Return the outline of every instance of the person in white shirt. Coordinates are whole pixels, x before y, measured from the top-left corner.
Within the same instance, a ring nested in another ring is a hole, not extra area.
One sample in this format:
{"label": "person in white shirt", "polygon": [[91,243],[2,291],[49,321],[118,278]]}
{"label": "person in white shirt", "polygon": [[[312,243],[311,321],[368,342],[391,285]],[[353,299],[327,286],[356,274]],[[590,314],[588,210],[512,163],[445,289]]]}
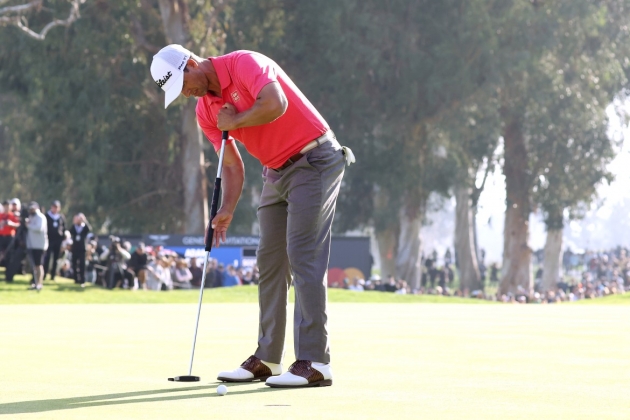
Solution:
{"label": "person in white shirt", "polygon": [[175,288],[182,289],[190,289],[191,287],[192,274],[188,266],[187,262],[183,259],[179,259],[176,264],[175,275],[175,279],[173,282]]}
{"label": "person in white shirt", "polygon": [[48,247],[47,222],[45,216],[41,213],[39,205],[35,202],[31,202],[28,207],[29,215],[27,222],[27,238],[26,242],[29,261],[33,270],[34,282],[31,288],[41,292],[43,287],[44,269],[43,262],[44,254]]}

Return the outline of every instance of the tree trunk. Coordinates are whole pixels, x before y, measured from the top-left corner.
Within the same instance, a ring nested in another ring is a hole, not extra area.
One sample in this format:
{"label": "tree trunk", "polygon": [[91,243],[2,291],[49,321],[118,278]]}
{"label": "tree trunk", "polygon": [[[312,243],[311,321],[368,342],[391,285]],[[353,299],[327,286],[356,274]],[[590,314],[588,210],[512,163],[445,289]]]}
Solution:
{"label": "tree trunk", "polygon": [[393,226],[386,229],[376,231],[375,234],[378,244],[381,264],[381,275],[384,279],[390,275],[396,275],[396,261],[398,233],[398,226]]}
{"label": "tree trunk", "polygon": [[396,274],[399,279],[405,280],[411,289],[419,289],[420,285],[421,269],[421,244],[420,231],[424,214],[424,205],[420,205],[420,209],[415,208],[409,209],[402,208],[399,213],[400,229],[400,233],[398,239],[398,251],[396,257]]}
{"label": "tree trunk", "polygon": [[203,234],[209,218],[207,190],[207,181],[205,172],[204,157],[202,142],[202,136],[196,120],[196,101],[188,101],[182,110],[182,140],[181,147],[182,169],[182,179],[184,191],[184,212],[186,219],[184,234]]}
{"label": "tree trunk", "polygon": [[541,285],[542,291],[555,290],[560,279],[562,263],[562,253],[563,233],[563,229],[548,229],[544,250],[543,276]]}
{"label": "tree trunk", "polygon": [[530,263],[531,259],[531,251],[528,243],[529,237],[529,226],[530,204],[528,181],[528,165],[527,152],[521,122],[517,119],[510,119],[506,125],[504,137],[505,151],[504,173],[506,178],[506,210],[504,232],[504,245],[502,275],[499,290],[501,294],[507,293],[532,295],[532,284]]}
{"label": "tree trunk", "polygon": [[[182,108],[181,141],[182,177],[184,212],[185,216],[183,234],[202,234],[208,221],[208,200],[206,188],[206,180],[201,133],[196,121],[195,101],[188,101],[186,105]],[[158,0],[166,37],[169,43],[176,43],[190,49],[190,34],[188,24],[190,17],[186,0]]]}
{"label": "tree trunk", "polygon": [[473,225],[474,221],[471,206],[471,189],[465,186],[455,186],[456,210],[455,243],[455,248],[460,280],[460,289],[468,294],[472,291],[481,289],[481,279],[474,240],[474,232]]}

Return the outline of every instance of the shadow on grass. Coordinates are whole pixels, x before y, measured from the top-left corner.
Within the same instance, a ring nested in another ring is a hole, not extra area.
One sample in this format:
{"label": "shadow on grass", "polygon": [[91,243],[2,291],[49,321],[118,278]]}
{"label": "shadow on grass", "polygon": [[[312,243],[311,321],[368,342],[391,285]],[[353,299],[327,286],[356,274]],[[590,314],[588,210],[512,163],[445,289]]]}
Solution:
{"label": "shadow on grass", "polygon": [[[103,406],[178,400],[219,397],[214,390],[219,383],[214,384],[181,388],[160,389],[143,391],[138,391],[122,393],[106,394],[79,397],[23,401],[0,404],[0,415],[13,414],[39,413],[43,412]],[[242,384],[227,384],[230,390],[226,397],[233,395],[260,393],[287,390],[267,387],[259,383],[244,383]],[[236,386],[260,384],[264,386],[253,389],[233,390]],[[209,393],[176,395],[171,394],[192,391],[202,391],[205,390],[213,390]],[[132,398],[134,397],[146,397],[144,398]]]}

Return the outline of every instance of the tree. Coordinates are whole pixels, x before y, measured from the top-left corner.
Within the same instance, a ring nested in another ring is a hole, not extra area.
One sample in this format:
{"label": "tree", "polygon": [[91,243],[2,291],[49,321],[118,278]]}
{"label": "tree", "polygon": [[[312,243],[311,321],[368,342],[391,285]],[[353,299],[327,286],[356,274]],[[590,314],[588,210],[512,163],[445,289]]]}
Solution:
{"label": "tree", "polygon": [[[0,109],[0,118],[7,123],[4,138],[10,152],[0,167],[2,182],[24,200],[34,199],[46,205],[51,199],[62,198],[67,212],[84,211],[96,227],[122,232],[178,231],[183,218],[177,175],[177,144],[173,141],[172,130],[161,115],[163,106],[154,83],[148,76],[148,57],[145,50],[138,47],[130,33],[133,19],[139,18],[146,28],[159,28],[159,21],[153,21],[151,15],[137,14],[137,2],[123,1],[112,4],[103,1],[92,3],[82,11],[82,17],[64,32],[52,30],[44,43],[35,41],[10,27],[0,32],[0,59],[4,65],[0,68],[0,84],[3,94],[15,107]],[[47,16],[38,14],[32,17],[30,24],[37,28],[47,20]],[[146,34],[150,40],[161,35],[153,29]]]}
{"label": "tree", "polygon": [[[533,206],[532,195],[539,169],[550,165],[539,164],[552,156],[539,149],[541,137],[536,135],[534,128],[545,131],[549,126],[539,125],[552,111],[543,105],[564,106],[556,101],[569,93],[551,89],[553,85],[550,81],[563,70],[566,60],[576,57],[578,61],[582,60],[580,74],[573,82],[579,85],[581,90],[596,89],[598,100],[592,104],[600,113],[615,94],[586,76],[596,69],[593,60],[597,57],[604,60],[607,66],[613,70],[606,74],[612,78],[607,86],[614,90],[621,87],[624,78],[619,63],[623,62],[615,53],[616,43],[611,43],[608,32],[612,17],[623,11],[623,2],[612,1],[595,2],[585,1],[567,1],[548,3],[505,2],[502,6],[504,10],[497,24],[497,30],[502,36],[495,63],[499,69],[500,109],[505,147],[504,168],[507,201],[504,237],[504,255],[500,293],[532,293],[528,221]],[[572,135],[553,138],[553,142],[568,142]]]}
{"label": "tree", "polygon": [[[5,25],[12,25],[18,28],[34,39],[43,41],[50,30],[58,26],[68,27],[80,18],[80,4],[85,3],[85,0],[68,0],[70,7],[69,16],[65,19],[53,18],[38,32],[33,30],[29,25],[27,17],[29,14],[40,12],[43,8],[44,0],[33,0],[29,2],[8,6],[0,8],[0,26]],[[10,2],[10,0],[0,0],[0,6],[6,3]]]}
{"label": "tree", "polygon": [[[456,200],[455,218],[456,216],[454,243],[457,267],[460,280],[460,289],[466,293],[483,288],[479,266],[476,235],[476,208],[488,175],[495,165],[494,151],[498,143],[500,128],[496,95],[490,90],[480,89],[477,93],[466,100],[436,127],[439,133],[447,137],[451,164],[457,170],[453,186],[453,194]],[[481,184],[476,186],[477,175],[481,170],[484,175]]]}
{"label": "tree", "polygon": [[[453,172],[447,162],[448,152],[445,146],[430,140],[429,127],[445,115],[482,82],[486,56],[483,40],[492,33],[482,1],[406,2],[359,1],[355,0],[308,2],[294,0],[258,1],[252,10],[250,1],[235,4],[234,23],[228,31],[228,41],[242,48],[251,45],[278,61],[328,120],[340,141],[354,149],[359,163],[346,172],[344,193],[340,196],[335,230],[340,231],[374,225],[379,244],[384,274],[395,274],[415,287],[419,285],[420,233],[429,194],[436,191],[446,195]],[[271,36],[262,37],[263,27]]]}

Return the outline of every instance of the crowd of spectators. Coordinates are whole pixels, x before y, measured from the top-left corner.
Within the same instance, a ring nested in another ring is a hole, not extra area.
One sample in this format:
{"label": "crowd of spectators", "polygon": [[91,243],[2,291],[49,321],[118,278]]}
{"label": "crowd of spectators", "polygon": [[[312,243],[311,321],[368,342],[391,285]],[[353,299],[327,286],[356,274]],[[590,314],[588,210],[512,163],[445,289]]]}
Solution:
{"label": "crowd of spectators", "polygon": [[[73,279],[75,283],[83,287],[89,284],[101,286],[108,289],[120,288],[134,290],[150,290],[154,291],[197,288],[201,286],[203,265],[194,258],[184,258],[172,251],[158,247],[145,246],[141,241],[134,245],[115,236],[110,236],[103,240],[95,235],[86,217],[81,213],[74,215],[71,226],[67,223],[59,201],[52,202],[48,210],[41,208],[37,202],[31,202],[28,206],[28,213],[23,213],[20,200],[16,198],[0,204],[0,260],[6,267],[8,258],[19,259],[19,271],[33,273],[30,289],[41,290],[46,279],[54,281],[56,276]],[[258,284],[258,271],[256,267],[246,268],[225,265],[212,258],[208,260],[205,287],[228,287],[242,285]]]}
{"label": "crowd of spectators", "polygon": [[[78,285],[95,284],[109,289],[120,288],[134,290],[166,290],[199,288],[202,280],[202,264],[195,258],[184,258],[167,249],[147,246],[140,242],[134,245],[113,235],[102,241],[95,235],[85,215],[77,212],[70,225],[61,211],[61,202],[53,201],[47,211],[34,202],[28,203],[27,212],[23,212],[20,200],[16,198],[0,203],[0,261],[7,265],[6,253],[23,247],[23,256],[28,263],[28,271],[33,273],[31,289],[41,290],[45,279],[55,280],[56,275],[73,279]],[[423,259],[419,284],[414,288],[406,281],[390,275],[383,279],[375,275],[366,280],[357,277],[344,279],[343,283],[331,285],[354,291],[377,291],[399,294],[440,295],[492,300],[508,303],[554,303],[598,298],[630,291],[630,250],[619,247],[610,250],[577,252],[568,250],[563,253],[563,272],[554,290],[542,290],[543,250],[532,253],[535,272],[533,291],[521,289],[517,293],[497,294],[500,267],[495,263],[486,268],[485,253],[481,250],[479,261],[481,284],[477,290],[461,290],[457,284],[455,262],[449,248],[442,258],[434,251]],[[256,267],[246,268],[223,264],[214,259],[208,259],[205,287],[227,287],[258,284],[258,271]],[[20,245],[20,228],[24,234]]]}
{"label": "crowd of spectators", "polygon": [[630,250],[620,247],[605,251],[588,251],[577,253],[567,250],[563,255],[563,273],[554,290],[542,290],[542,282],[543,251],[534,252],[533,264],[536,268],[533,291],[522,289],[516,293],[497,294],[500,272],[499,264],[493,263],[486,267],[482,250],[480,261],[481,287],[475,291],[461,290],[456,283],[454,264],[449,249],[441,260],[435,251],[424,260],[419,288],[413,288],[403,279],[396,279],[392,274],[383,279],[379,276],[373,276],[366,280],[356,277],[344,280],[343,284],[335,286],[354,291],[376,291],[400,294],[433,295],[463,297],[496,301],[507,303],[534,303],[543,304],[567,302],[585,299],[592,299],[630,292]]}

